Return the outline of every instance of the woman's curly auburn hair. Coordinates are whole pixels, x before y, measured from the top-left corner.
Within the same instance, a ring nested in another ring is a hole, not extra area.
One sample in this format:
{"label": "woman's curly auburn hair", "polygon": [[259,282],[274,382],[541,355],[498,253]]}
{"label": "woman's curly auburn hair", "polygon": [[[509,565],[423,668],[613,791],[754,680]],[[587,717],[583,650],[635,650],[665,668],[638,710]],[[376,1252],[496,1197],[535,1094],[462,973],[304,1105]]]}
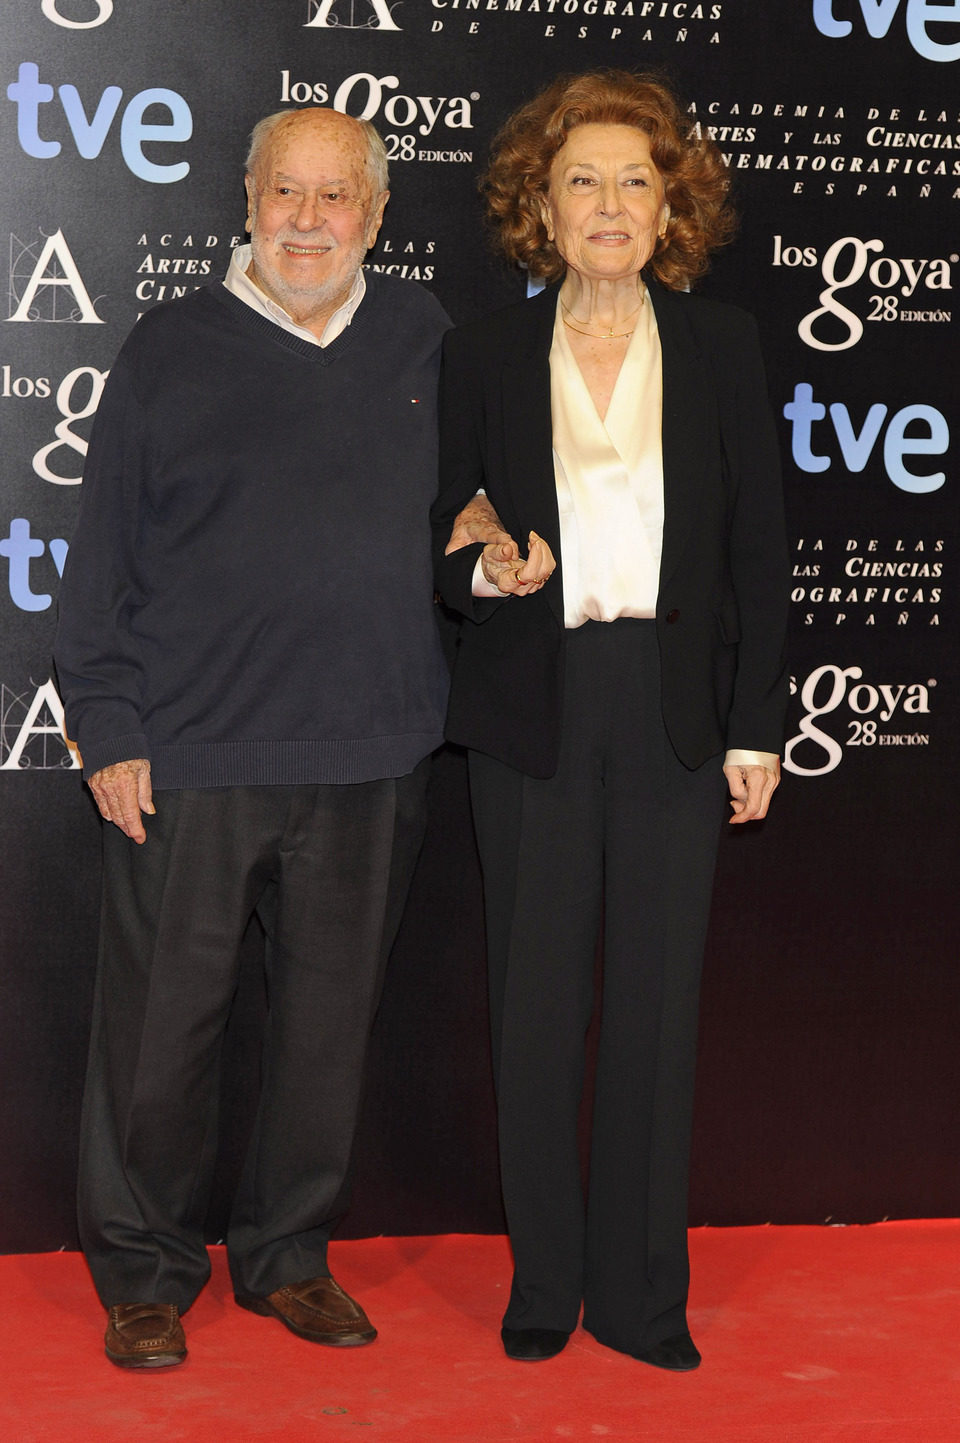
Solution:
{"label": "woman's curly auburn hair", "polygon": [[632,126],[649,136],[651,157],[663,180],[671,214],[666,232],[648,264],[657,279],[671,289],[684,289],[708,270],[710,252],[730,240],[737,224],[729,199],[729,175],[716,145],[691,125],[675,95],[658,76],[615,69],[601,69],[581,74],[561,76],[509,118],[492,142],[491,163],[481,183],[500,246],[509,259],[550,282],[561,277],[566,266],[555,244],[549,240],[541,213],[541,200],[547,194],[551,164],[572,130],[583,124],[612,124]]}

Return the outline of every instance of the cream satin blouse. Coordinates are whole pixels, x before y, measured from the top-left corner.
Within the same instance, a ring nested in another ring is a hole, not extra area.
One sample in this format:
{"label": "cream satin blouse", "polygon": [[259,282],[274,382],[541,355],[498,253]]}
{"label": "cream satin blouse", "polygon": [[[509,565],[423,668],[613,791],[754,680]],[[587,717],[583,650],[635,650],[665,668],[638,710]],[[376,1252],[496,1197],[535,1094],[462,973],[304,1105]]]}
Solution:
{"label": "cream satin blouse", "polygon": [[643,304],[623,361],[605,419],[601,420],[573,352],[558,304],[550,361],[554,465],[558,499],[562,556],[565,627],[576,628],[588,620],[606,622],[622,617],[655,617],[664,519],[661,433],[662,377],[660,342],[652,304]]}

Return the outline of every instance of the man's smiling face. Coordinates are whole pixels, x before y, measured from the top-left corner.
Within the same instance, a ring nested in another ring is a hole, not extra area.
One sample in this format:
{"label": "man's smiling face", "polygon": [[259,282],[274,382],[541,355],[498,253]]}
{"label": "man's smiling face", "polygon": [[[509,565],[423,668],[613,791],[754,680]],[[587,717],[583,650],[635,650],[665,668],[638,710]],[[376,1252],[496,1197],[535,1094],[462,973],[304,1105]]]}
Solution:
{"label": "man's smiling face", "polygon": [[259,161],[256,174],[246,176],[252,253],[251,276],[264,292],[301,324],[332,314],[349,296],[357,271],[378,233],[388,193],[375,193],[364,132],[355,121],[330,109],[293,112],[276,126]]}

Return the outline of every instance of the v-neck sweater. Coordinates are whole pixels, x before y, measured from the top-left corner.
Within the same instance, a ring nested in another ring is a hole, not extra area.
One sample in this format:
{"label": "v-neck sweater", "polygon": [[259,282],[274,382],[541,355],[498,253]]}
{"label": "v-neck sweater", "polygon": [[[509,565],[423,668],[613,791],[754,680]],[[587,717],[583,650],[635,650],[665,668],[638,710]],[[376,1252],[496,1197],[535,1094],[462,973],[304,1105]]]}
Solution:
{"label": "v-neck sweater", "polygon": [[112,762],[146,756],[157,789],[256,784],[352,783],[405,774],[441,742],[447,678],[434,619],[427,513],[436,492],[436,390],[440,340],[449,323],[437,300],[414,283],[371,272],[365,297],[348,329],[325,348],[314,346],[254,312],[220,283],[149,311],[132,331],[105,386],[90,442],[79,520],[62,581],[56,658],[69,735],[78,743],[87,776]]}

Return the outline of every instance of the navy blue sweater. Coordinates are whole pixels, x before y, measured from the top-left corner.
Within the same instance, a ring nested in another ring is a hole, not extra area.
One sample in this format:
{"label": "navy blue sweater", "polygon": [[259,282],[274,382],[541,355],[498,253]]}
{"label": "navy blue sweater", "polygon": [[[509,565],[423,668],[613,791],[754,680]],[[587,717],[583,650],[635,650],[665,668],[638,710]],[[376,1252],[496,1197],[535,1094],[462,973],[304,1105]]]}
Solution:
{"label": "navy blue sweater", "polygon": [[69,734],[79,745],[86,776],[115,761],[149,757],[155,788],[250,784],[349,783],[405,774],[441,742],[447,679],[433,612],[428,512],[436,491],[436,388],[441,336],[449,323],[438,302],[414,283],[368,272],[367,292],[349,327],[325,349],[308,343],[260,316],[219,284],[147,312],[124,345],[101,398],[85,469],[80,515],[61,585],[56,661]]}

